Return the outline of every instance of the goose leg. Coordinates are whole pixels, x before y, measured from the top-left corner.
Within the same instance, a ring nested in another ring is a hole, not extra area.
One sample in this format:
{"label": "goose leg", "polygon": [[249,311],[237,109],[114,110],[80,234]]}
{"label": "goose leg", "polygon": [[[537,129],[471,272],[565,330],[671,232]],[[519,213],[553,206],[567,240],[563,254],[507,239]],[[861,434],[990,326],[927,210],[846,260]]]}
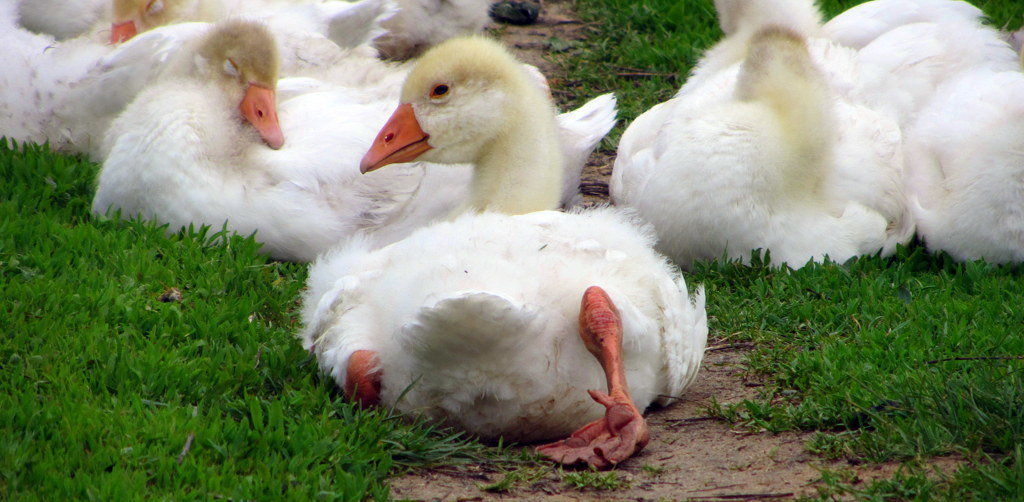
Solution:
{"label": "goose leg", "polygon": [[351,355],[348,362],[346,372],[346,381],[343,390],[347,397],[358,402],[365,407],[372,406],[379,403],[381,379],[381,370],[376,352],[369,350],[358,350]]}
{"label": "goose leg", "polygon": [[538,452],[553,461],[568,465],[585,462],[593,467],[601,469],[609,468],[639,452],[650,441],[646,423],[641,413],[634,405],[627,385],[622,357],[622,326],[618,311],[604,290],[592,285],[584,294],[579,318],[581,338],[587,348],[601,364],[607,378],[608,394],[594,390],[587,391],[593,399],[607,408],[605,416],[577,430],[569,438],[537,447]]}

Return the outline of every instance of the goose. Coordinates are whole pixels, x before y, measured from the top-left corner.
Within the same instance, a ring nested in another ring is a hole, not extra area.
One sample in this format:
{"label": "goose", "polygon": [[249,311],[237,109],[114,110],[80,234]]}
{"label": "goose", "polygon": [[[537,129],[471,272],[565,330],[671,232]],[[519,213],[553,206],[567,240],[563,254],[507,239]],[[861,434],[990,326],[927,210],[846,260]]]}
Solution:
{"label": "goose", "polygon": [[983,259],[998,264],[1024,261],[1024,160],[1024,75],[1019,71],[994,72],[987,69],[977,69],[942,85],[918,119],[907,131],[907,189],[918,224],[917,233],[931,252],[945,251],[958,261]]}
{"label": "goose", "polygon": [[706,52],[678,94],[686,94],[692,89],[700,89],[704,97],[721,99],[728,91],[711,92],[704,84],[710,79],[723,73],[735,72],[746,55],[751,36],[768,26],[784,27],[805,38],[813,59],[834,89],[846,98],[892,116],[903,126],[909,124],[937,86],[947,79],[976,67],[986,67],[998,72],[1013,69],[1016,63],[1005,51],[1005,42],[997,31],[983,24],[984,12],[968,3],[957,0],[875,0],[855,6],[822,25],[822,16],[812,0],[716,0],[715,5],[721,27],[727,36]]}
{"label": "goose", "polygon": [[[341,238],[357,231],[371,232],[376,245],[386,245],[434,219],[443,217],[466,197],[471,172],[468,166],[426,172],[421,165],[394,170],[377,177],[361,177],[356,166],[397,98],[368,97],[366,89],[313,83],[306,77],[278,79],[273,37],[265,25],[235,18],[218,24],[200,39],[197,50],[183,59],[193,65],[179,76],[147,87],[110,126],[103,143],[107,153],[100,172],[92,210],[99,216],[118,209],[122,216],[139,216],[168,224],[169,232],[193,224],[228,228],[245,236],[254,232],[264,252],[277,259],[308,262]],[[560,117],[568,156],[585,157],[614,123],[615,99],[605,96]],[[253,101],[242,101],[247,88],[254,94]]]}
{"label": "goose", "polygon": [[[107,153],[103,147],[103,136],[110,124],[146,86],[187,74],[193,67],[193,54],[213,25],[205,22],[187,22],[171,24],[150,29],[118,45],[70,83],[66,91],[57,95],[52,118],[44,132],[54,149],[70,153],[84,153],[97,162],[102,162]],[[306,31],[287,23],[287,16],[273,16],[273,22],[264,21],[265,16],[242,16],[237,18],[260,22],[272,32],[279,57],[279,72],[282,76],[328,78],[334,83],[362,87],[376,99],[383,95],[396,94],[404,74],[402,69],[378,60],[374,52],[365,51],[370,40],[380,32],[379,21],[390,13],[388,4],[379,0],[363,0],[357,3],[329,2],[345,5],[348,13],[356,11],[368,19],[358,32],[364,37],[361,41],[348,40],[351,47],[342,47],[318,33]]]}
{"label": "goose", "polygon": [[[614,203],[632,207],[653,225],[658,235],[658,248],[684,268],[696,261],[726,257],[748,262],[752,249],[769,250],[771,263],[800,267],[811,261],[832,260],[842,262],[854,256],[879,252],[886,256],[912,236],[913,226],[902,189],[902,139],[895,118],[852,101],[834,89],[833,81],[856,68],[856,52],[818,40],[812,47],[804,36],[789,28],[768,26],[751,35],[742,63],[708,76],[701,86],[685,86],[676,97],[645,112],[628,127],[620,142],[609,188]],[[830,62],[826,70],[816,63],[824,58]]]}
{"label": "goose", "polygon": [[386,33],[374,41],[374,45],[384,57],[396,60],[406,60],[419,55],[426,49],[451,37],[478,33],[483,30],[489,18],[488,14],[491,0],[396,0],[398,9],[396,14],[383,22]]}
{"label": "goose", "polygon": [[[485,438],[553,442],[537,447],[540,454],[563,464],[585,463],[598,468],[608,468],[632,456],[646,445],[650,437],[641,411],[653,403],[667,404],[695,379],[706,341],[707,325],[703,288],[689,296],[683,277],[651,248],[653,234],[630,213],[608,207],[567,213],[550,210],[557,206],[562,167],[552,104],[502,45],[481,37],[453,38],[424,53],[406,80],[400,103],[359,164],[369,178],[383,173],[382,166],[418,159],[438,164],[473,164],[470,200],[445,218],[385,247],[375,248],[359,237],[341,243],[311,264],[303,312],[302,345],[316,355],[319,365],[350,397],[364,405],[380,404],[430,417]],[[588,390],[605,383],[608,392]],[[427,169],[444,170],[451,166],[436,165]]]}

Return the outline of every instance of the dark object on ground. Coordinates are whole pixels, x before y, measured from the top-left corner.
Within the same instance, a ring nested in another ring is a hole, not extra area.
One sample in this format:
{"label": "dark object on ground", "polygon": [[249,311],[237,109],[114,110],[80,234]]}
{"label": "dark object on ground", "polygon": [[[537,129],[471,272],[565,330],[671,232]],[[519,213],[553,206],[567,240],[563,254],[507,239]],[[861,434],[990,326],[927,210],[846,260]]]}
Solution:
{"label": "dark object on ground", "polygon": [[529,1],[522,1],[502,0],[492,4],[489,12],[492,19],[497,22],[515,25],[527,25],[535,23],[539,15],[539,4]]}

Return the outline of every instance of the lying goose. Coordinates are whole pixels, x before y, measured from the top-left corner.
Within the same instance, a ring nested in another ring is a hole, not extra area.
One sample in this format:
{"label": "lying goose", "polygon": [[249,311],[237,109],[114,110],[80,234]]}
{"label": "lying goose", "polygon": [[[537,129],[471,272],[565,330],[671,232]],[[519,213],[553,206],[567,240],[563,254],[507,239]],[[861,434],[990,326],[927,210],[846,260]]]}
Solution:
{"label": "lying goose", "polygon": [[[357,231],[372,232],[375,245],[384,245],[449,212],[464,200],[471,175],[468,166],[426,172],[419,166],[391,170],[376,177],[360,176],[357,165],[396,99],[368,96],[365,89],[322,84],[309,86],[309,78],[278,79],[274,40],[268,29],[252,21],[234,20],[218,24],[200,39],[196,52],[183,58],[193,66],[176,77],[146,88],[109,128],[105,141],[107,156],[99,176],[93,211],[101,215],[114,208],[126,216],[137,215],[168,224],[171,231],[192,224],[227,228],[244,235],[255,233],[265,252],[278,259],[308,261],[340,239]],[[584,159],[614,122],[614,100],[606,96],[561,117],[568,154]],[[277,103],[275,93],[290,95]],[[247,92],[253,93],[252,101],[242,101]]]}
{"label": "lying goose", "polygon": [[[796,267],[828,257],[838,262],[860,254],[889,253],[912,236],[912,226],[901,187],[902,163],[900,130],[893,119],[846,99],[832,88],[831,80],[810,55],[806,39],[790,29],[769,27],[751,36],[743,63],[708,76],[703,85],[687,86],[673,99],[644,113],[628,128],[621,139],[610,185],[611,198],[618,204],[634,207],[658,231],[658,248],[682,266],[689,267],[693,261],[725,257],[747,261],[753,249],[770,250],[772,263]],[[832,70],[855,67],[855,53],[841,48],[827,48]]]}
{"label": "lying goose", "polygon": [[[529,441],[562,439],[537,448],[546,457],[567,464],[585,462],[600,469],[615,465],[641,450],[650,438],[641,411],[652,403],[667,403],[695,379],[708,333],[702,289],[689,299],[683,278],[650,248],[653,235],[626,213],[607,208],[586,212],[556,213],[562,170],[552,105],[502,46],[482,38],[452,39],[427,52],[408,76],[400,104],[360,163],[369,178],[383,173],[382,166],[416,159],[445,164],[470,162],[475,166],[470,200],[446,220],[418,230],[404,240],[377,250],[358,238],[323,255],[309,270],[309,289],[304,302],[302,341],[346,393],[364,404],[384,403],[403,411],[421,413],[484,437]],[[607,384],[608,392],[589,390],[602,384]]]}

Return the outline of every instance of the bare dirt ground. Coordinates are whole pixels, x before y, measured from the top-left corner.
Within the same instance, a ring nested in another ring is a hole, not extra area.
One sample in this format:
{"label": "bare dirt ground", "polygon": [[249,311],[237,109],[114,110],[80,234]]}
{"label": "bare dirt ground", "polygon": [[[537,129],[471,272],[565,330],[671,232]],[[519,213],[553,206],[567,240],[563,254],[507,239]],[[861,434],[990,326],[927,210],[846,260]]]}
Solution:
{"label": "bare dirt ground", "polygon": [[[716,345],[712,339],[697,382],[685,392],[680,403],[647,413],[652,441],[642,453],[618,466],[615,472],[622,486],[610,490],[578,489],[564,482],[558,467],[526,472],[505,491],[483,489],[502,481],[511,467],[489,464],[448,467],[422,471],[391,480],[393,499],[440,501],[511,500],[692,500],[709,501],[758,500],[786,500],[816,494],[823,468],[844,472],[846,481],[856,487],[870,480],[891,477],[900,464],[859,464],[827,460],[809,453],[804,445],[810,433],[752,433],[708,416],[706,409],[712,398],[723,404],[756,398],[764,383],[748,375],[744,367],[745,349],[730,344]],[[539,22],[528,26],[494,26],[493,30],[522,60],[539,67],[548,76],[555,98],[559,99],[560,68],[543,55],[586,37],[586,26],[575,17],[572,0],[543,0]],[[585,170],[581,185],[587,202],[607,201],[607,180],[611,170],[612,156],[595,152]],[[935,469],[948,473],[955,469],[958,459],[937,459],[930,462]]]}
{"label": "bare dirt ground", "polygon": [[[525,474],[527,479],[514,482],[506,492],[489,491],[484,488],[504,480],[508,468],[489,464],[446,467],[418,472],[391,480],[394,499],[436,501],[514,500],[689,500],[712,501],[747,500],[787,500],[815,494],[821,468],[844,472],[849,483],[856,487],[869,480],[890,477],[900,464],[869,464],[853,465],[846,461],[825,460],[808,452],[804,444],[810,433],[751,433],[710,417],[704,412],[712,397],[724,404],[755,398],[763,383],[748,376],[743,365],[745,355],[741,347],[711,345],[706,356],[698,381],[686,391],[681,402],[663,409],[651,411],[646,415],[652,439],[644,452],[618,466],[615,472],[622,486],[614,489],[575,488],[564,482],[557,467]],[[939,459],[932,463],[935,468],[950,474],[959,462],[955,459]]]}

